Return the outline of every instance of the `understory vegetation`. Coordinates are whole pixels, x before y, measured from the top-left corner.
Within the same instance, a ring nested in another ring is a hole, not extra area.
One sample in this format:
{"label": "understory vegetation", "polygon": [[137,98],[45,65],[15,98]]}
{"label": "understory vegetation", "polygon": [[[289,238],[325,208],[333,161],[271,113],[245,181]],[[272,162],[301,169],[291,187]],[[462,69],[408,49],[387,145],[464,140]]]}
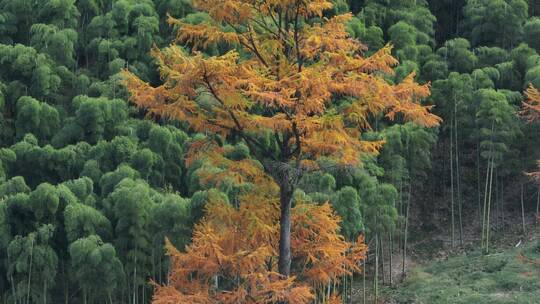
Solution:
{"label": "understory vegetation", "polygon": [[474,251],[467,254],[451,257],[446,260],[432,263],[414,269],[403,283],[397,288],[384,291],[389,297],[389,303],[511,303],[518,303],[522,304],[538,302],[540,283],[538,279],[540,272],[540,251],[538,239],[524,246],[500,249],[486,255],[479,251]]}

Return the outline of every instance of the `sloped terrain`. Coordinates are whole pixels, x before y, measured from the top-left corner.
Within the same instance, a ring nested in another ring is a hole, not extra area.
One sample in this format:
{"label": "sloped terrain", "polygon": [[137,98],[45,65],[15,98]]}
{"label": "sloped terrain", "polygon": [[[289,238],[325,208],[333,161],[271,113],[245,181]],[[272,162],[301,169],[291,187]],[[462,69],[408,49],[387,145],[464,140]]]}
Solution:
{"label": "sloped terrain", "polygon": [[419,266],[412,271],[402,284],[394,288],[385,290],[388,299],[386,303],[427,303],[431,304],[446,303],[488,303],[492,304],[505,303],[539,303],[540,299],[540,241],[536,238],[519,246],[496,251],[487,255],[477,251]]}

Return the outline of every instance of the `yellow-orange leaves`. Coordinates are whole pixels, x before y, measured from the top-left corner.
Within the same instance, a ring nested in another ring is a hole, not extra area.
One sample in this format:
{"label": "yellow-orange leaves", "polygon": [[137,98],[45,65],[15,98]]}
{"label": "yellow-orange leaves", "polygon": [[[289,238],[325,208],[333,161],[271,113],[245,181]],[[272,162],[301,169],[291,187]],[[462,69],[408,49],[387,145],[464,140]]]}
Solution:
{"label": "yellow-orange leaves", "polygon": [[306,59],[312,59],[325,54],[346,52],[347,53],[357,52],[366,50],[366,47],[358,41],[351,38],[346,31],[346,24],[352,17],[351,13],[340,15],[338,15],[328,20],[322,24],[316,24],[312,26],[305,26],[303,30],[304,31],[305,39],[300,43],[299,47],[302,54]]}
{"label": "yellow-orange leaves", "polygon": [[330,282],[339,281],[343,275],[348,275],[361,271],[358,262],[364,260],[367,248],[361,236],[355,246],[344,240],[343,236],[332,232],[339,230],[339,218],[335,216],[329,204],[325,204],[321,206],[309,204],[299,204],[293,210],[293,231],[291,239],[291,245],[293,257],[298,260],[302,268],[299,274],[303,280],[309,282],[313,287],[321,288]]}
{"label": "yellow-orange leaves", "polygon": [[[291,240],[293,244],[293,256],[301,267],[287,279],[276,272],[277,239],[279,234],[279,209],[277,199],[272,198],[272,194],[258,188],[254,193],[247,193],[241,197],[238,210],[217,197],[212,197],[208,203],[206,216],[201,223],[196,226],[193,237],[193,243],[187,247],[185,253],[179,251],[167,242],[167,249],[172,261],[168,286],[157,286],[153,304],[184,303],[216,303],[233,304],[246,303],[253,304],[286,302],[295,304],[310,303],[315,299],[318,292],[333,282],[339,282],[342,276],[361,270],[359,264],[365,257],[367,249],[361,237],[355,245],[347,243],[339,233],[339,219],[328,204],[320,206],[300,202],[293,210],[293,224]],[[334,295],[329,298],[324,295],[326,301],[335,299]]]}
{"label": "yellow-orange leaves", "polygon": [[[240,194],[237,208],[225,201],[222,196],[210,191],[204,219],[195,227],[192,243],[182,253],[167,242],[167,248],[172,262],[168,285],[157,286],[153,304],[190,303],[258,304],[263,303],[312,303],[315,299],[329,303],[337,298],[321,291],[333,284],[339,284],[342,277],[360,271],[360,264],[365,258],[367,250],[363,237],[359,237],[355,244],[347,243],[339,233],[340,220],[328,204],[319,205],[298,201],[292,212],[292,255],[296,262],[290,277],[286,278],[277,273],[277,263],[280,213],[279,200],[279,189],[272,179],[257,166],[244,165],[232,162],[221,156],[220,147],[208,143],[196,142],[189,153],[197,153],[199,159],[203,158],[224,169],[229,176],[245,175],[243,182],[253,182],[253,187]],[[210,183],[220,180],[223,176],[212,174],[207,177]]]}
{"label": "yellow-orange leaves", "polygon": [[[540,92],[534,87],[531,84],[526,91],[525,95],[527,99],[523,102],[523,106],[522,111],[519,113],[529,121],[527,122],[534,122],[540,119]],[[532,172],[527,174],[537,181],[540,181],[540,171]],[[537,163],[538,167],[540,167],[540,159]]]}
{"label": "yellow-orange leaves", "polygon": [[[384,74],[392,74],[397,61],[391,54],[391,47],[387,46],[368,57],[363,56],[366,47],[350,37],[345,29],[351,14],[338,15],[329,19],[320,18],[318,23],[306,22],[311,16],[321,15],[323,10],[331,7],[331,2],[323,0],[267,0],[263,1],[243,0],[195,0],[195,6],[209,14],[213,21],[192,25],[170,17],[169,22],[179,28],[176,42],[193,47],[191,54],[174,45],[161,50],[154,50],[153,54],[159,64],[163,85],[153,88],[129,72],[125,72],[125,81],[130,92],[132,102],[153,114],[187,122],[194,131],[218,133],[226,136],[236,131],[249,136],[271,131],[295,140],[287,142],[301,147],[291,147],[290,151],[298,151],[290,159],[315,159],[321,156],[333,157],[340,162],[356,162],[365,151],[365,144],[361,139],[361,132],[370,128],[370,119],[381,114],[392,120],[414,121],[426,127],[437,126],[441,120],[430,112],[430,107],[422,106],[419,101],[429,95],[429,86],[416,84],[413,73],[401,83],[394,85],[384,79]],[[234,48],[224,55],[206,56],[195,50],[216,42],[226,42]],[[350,106],[334,107],[334,100],[347,98]],[[330,120],[335,123],[329,127],[322,125]]]}
{"label": "yellow-orange leaves", "polygon": [[527,100],[523,102],[523,108],[520,114],[522,115],[530,122],[537,121],[540,117],[540,93],[537,89],[530,85],[525,93]]}

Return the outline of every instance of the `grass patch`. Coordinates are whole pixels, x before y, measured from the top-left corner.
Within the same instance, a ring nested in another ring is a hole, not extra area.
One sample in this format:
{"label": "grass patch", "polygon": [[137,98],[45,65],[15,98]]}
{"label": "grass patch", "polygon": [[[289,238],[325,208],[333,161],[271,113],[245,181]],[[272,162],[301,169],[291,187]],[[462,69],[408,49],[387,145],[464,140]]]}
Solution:
{"label": "grass patch", "polygon": [[486,255],[477,252],[473,252],[466,255],[452,257],[444,261],[439,261],[417,268],[411,272],[406,280],[400,285],[395,288],[384,290],[385,295],[391,299],[391,303],[414,303],[439,304],[454,303],[501,304],[514,303],[518,304],[535,303],[540,303],[540,246],[535,242],[525,247],[515,248]]}

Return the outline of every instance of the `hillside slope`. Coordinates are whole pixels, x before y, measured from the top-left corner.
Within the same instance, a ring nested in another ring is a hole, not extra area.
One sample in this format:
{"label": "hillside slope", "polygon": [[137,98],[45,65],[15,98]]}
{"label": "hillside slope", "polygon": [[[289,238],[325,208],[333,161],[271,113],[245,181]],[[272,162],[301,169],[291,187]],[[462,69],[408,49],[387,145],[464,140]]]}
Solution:
{"label": "hillside slope", "polygon": [[402,284],[394,288],[385,290],[386,303],[427,303],[431,304],[456,303],[488,303],[492,304],[505,303],[539,303],[540,297],[540,242],[537,236],[534,240],[528,241],[517,247],[502,249],[485,256],[479,252],[473,252],[430,263],[414,268]]}

